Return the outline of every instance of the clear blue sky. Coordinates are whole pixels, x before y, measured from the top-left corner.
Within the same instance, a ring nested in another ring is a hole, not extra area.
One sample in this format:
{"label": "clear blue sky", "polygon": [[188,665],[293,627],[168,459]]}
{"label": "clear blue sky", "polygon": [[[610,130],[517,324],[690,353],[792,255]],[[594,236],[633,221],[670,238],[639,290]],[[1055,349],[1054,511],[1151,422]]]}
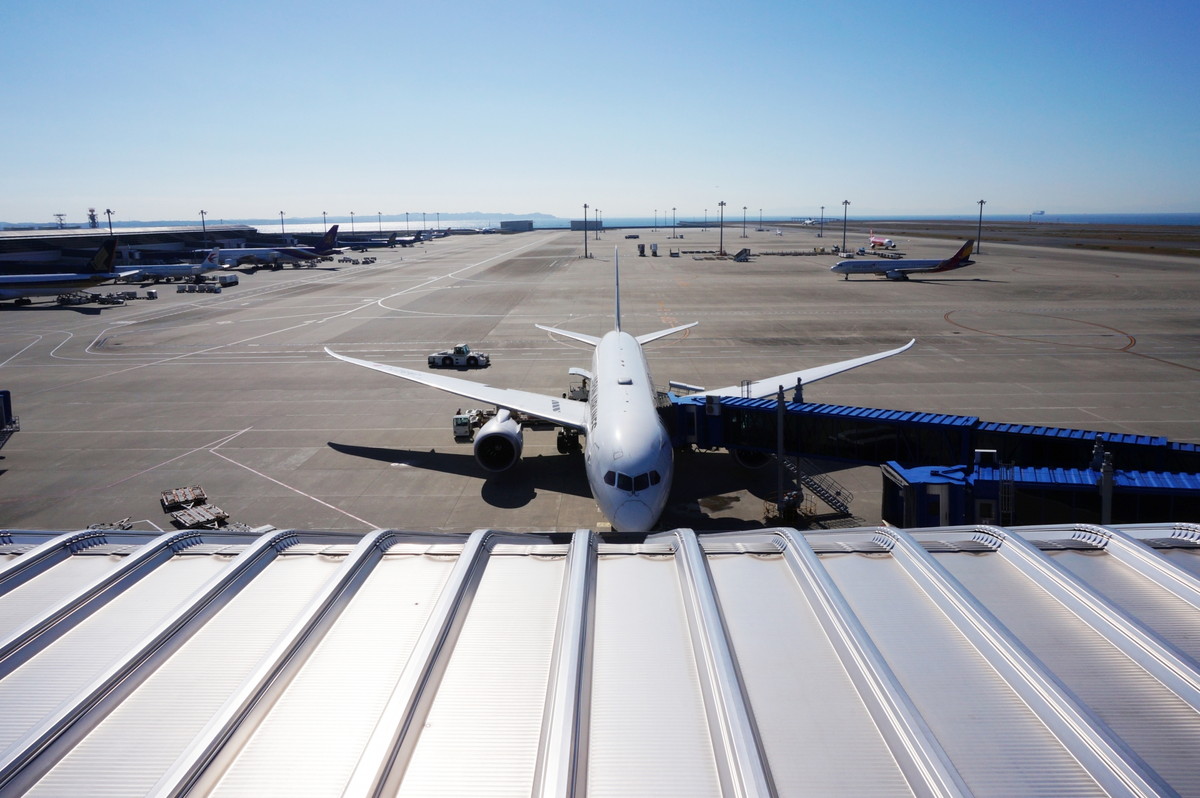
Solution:
{"label": "clear blue sky", "polygon": [[576,215],[585,201],[614,219],[677,206],[680,217],[715,211],[717,200],[775,215],[810,215],[851,200],[851,215],[974,213],[985,198],[988,213],[1200,212],[1200,5],[1193,0],[1067,4],[1040,2],[714,2],[710,0],[397,3],[361,2],[68,2],[6,4],[0,12],[0,67],[5,86],[0,221],[52,221],[54,212],[82,222],[88,206],[115,209],[118,219],[211,219],[389,213],[474,211]]}

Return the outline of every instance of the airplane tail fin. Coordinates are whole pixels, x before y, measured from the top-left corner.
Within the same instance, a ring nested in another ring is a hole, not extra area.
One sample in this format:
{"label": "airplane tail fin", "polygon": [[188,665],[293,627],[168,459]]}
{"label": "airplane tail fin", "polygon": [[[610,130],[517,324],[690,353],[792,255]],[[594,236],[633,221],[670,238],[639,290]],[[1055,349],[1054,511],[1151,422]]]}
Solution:
{"label": "airplane tail fin", "polygon": [[952,266],[964,266],[974,262],[969,259],[976,241],[968,239],[964,244],[948,261]]}
{"label": "airplane tail fin", "polygon": [[[592,346],[598,346],[601,339],[595,336],[568,331],[539,324],[535,324],[536,328],[567,337]],[[619,251],[614,246],[615,300],[615,306],[614,310],[616,331],[621,331],[620,291],[619,274]],[[635,337],[639,344],[644,344],[690,328],[696,326],[698,321],[687,324],[638,336]]]}
{"label": "airplane tail fin", "polygon": [[397,232],[392,232],[389,236],[387,240],[388,245],[393,246],[395,245],[397,237]]}
{"label": "airplane tail fin", "polygon": [[934,268],[933,271],[940,272],[957,269],[975,263],[969,259],[975,243],[975,240],[968,240],[964,244],[956,253],[943,261]]}
{"label": "airplane tail fin", "polygon": [[102,244],[89,263],[89,270],[93,273],[112,273],[115,260],[116,248],[116,239],[108,239]]}
{"label": "airplane tail fin", "polygon": [[337,246],[337,238],[339,225],[336,224],[331,226],[321,240],[318,249],[331,249]]}
{"label": "airplane tail fin", "polygon": [[615,283],[615,324],[614,329],[619,332],[621,330],[620,315],[620,295],[619,272],[619,251],[614,247],[614,261]]}

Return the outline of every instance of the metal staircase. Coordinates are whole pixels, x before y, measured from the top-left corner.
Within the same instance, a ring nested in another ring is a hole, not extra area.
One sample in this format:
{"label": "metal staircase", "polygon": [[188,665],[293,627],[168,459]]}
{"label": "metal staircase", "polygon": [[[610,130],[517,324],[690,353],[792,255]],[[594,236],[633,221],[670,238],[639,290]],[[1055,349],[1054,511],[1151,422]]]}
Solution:
{"label": "metal staircase", "polygon": [[851,514],[850,505],[853,500],[853,494],[833,478],[820,471],[816,464],[805,458],[799,457],[785,457],[783,460],[785,467],[807,491],[818,498],[836,512],[847,515]]}

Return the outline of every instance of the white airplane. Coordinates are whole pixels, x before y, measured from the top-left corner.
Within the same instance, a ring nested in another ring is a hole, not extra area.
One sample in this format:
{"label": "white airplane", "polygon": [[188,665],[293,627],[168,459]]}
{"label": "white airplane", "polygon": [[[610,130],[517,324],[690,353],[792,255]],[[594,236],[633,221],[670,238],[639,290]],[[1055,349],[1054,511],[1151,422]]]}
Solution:
{"label": "white airplane", "polygon": [[323,256],[340,253],[337,247],[338,225],[334,224],[324,235],[316,246],[276,246],[237,248],[226,248],[221,251],[221,257],[232,266],[263,264],[276,265],[284,263],[307,263],[317,260]]}
{"label": "white airplane", "polygon": [[861,260],[842,260],[830,268],[832,272],[843,275],[847,281],[851,274],[867,274],[883,276],[891,280],[908,280],[910,274],[946,272],[970,265],[975,262],[969,259],[975,240],[968,240],[954,255],[943,260],[899,259],[885,261]]}
{"label": "white airplane", "polygon": [[[618,532],[643,532],[653,529],[667,501],[673,477],[673,451],[670,438],[657,410],[655,392],[642,345],[696,326],[696,322],[637,336],[621,330],[618,266],[614,329],[601,337],[540,325],[535,327],[595,347],[590,372],[575,368],[570,372],[588,378],[590,389],[587,401],[486,385],[458,378],[347,357],[326,348],[325,352],[340,360],[496,406],[498,414],[478,431],[474,445],[475,458],[484,469],[493,472],[505,471],[519,460],[523,446],[521,425],[511,414],[516,412],[548,421],[586,436],[585,465],[589,486],[600,510]],[[753,383],[748,387],[752,398],[771,396],[782,386],[790,388],[800,382],[807,383],[903,352],[913,345],[913,341],[893,350],[815,368],[804,369]],[[740,384],[701,392],[705,395],[747,395]]]}
{"label": "white airplane", "polygon": [[113,270],[116,248],[116,239],[109,239],[102,244],[90,261],[87,269],[78,272],[62,273],[37,273],[0,275],[0,299],[15,299],[18,305],[32,304],[30,297],[59,296],[126,276],[132,272]]}
{"label": "white airplane", "polygon": [[139,266],[135,271],[131,272],[127,279],[138,280],[149,279],[156,281],[168,278],[194,278],[212,271],[221,270],[226,268],[221,262],[219,248],[215,248],[198,263],[156,264]]}
{"label": "white airplane", "polygon": [[880,247],[887,249],[895,249],[896,245],[892,239],[874,235],[872,230],[870,232],[869,243],[871,248],[874,249]]}

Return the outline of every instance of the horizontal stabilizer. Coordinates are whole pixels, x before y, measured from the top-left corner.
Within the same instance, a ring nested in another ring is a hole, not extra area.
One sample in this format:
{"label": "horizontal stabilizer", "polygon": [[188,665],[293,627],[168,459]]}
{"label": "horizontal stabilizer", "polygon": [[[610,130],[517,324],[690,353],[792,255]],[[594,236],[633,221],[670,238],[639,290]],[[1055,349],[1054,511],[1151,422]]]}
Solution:
{"label": "horizontal stabilizer", "polygon": [[699,322],[694,322],[668,329],[642,335],[636,337],[638,344],[642,345],[690,328],[696,326]]}
{"label": "horizontal stabilizer", "polygon": [[592,346],[598,346],[600,342],[600,338],[595,336],[563,330],[539,324],[535,324],[534,326],[545,331],[564,336]]}

